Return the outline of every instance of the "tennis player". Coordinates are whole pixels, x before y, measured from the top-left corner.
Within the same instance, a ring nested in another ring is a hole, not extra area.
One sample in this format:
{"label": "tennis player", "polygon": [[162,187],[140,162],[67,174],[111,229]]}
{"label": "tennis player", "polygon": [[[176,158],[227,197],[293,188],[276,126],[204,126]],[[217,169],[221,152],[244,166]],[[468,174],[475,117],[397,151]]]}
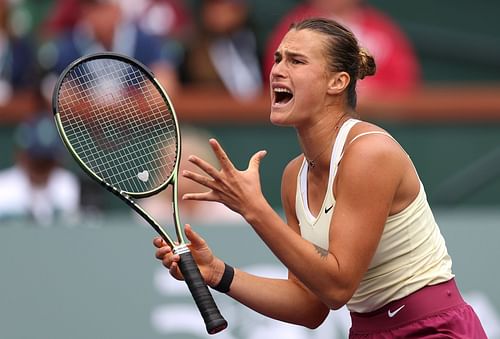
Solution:
{"label": "tennis player", "polygon": [[[210,143],[220,163],[220,171],[198,157],[190,156],[190,160],[205,172],[207,176],[185,171],[182,175],[209,188],[209,192],[185,194],[184,199],[220,202],[242,215],[267,245],[289,270],[288,279],[270,279],[251,275],[228,265],[214,255],[203,239],[187,226],[185,231],[198,264],[207,283],[258,312],[275,319],[314,328],[324,321],[330,310],[347,305],[353,320],[349,338],[487,338],[475,312],[463,299],[455,282],[451,259],[427,201],[425,191],[410,158],[392,136],[376,125],[355,119],[356,81],[375,73],[375,61],[368,52],[360,48],[356,39],[350,31],[334,21],[323,19],[307,19],[292,26],[275,53],[275,62],[270,75],[272,105],[270,119],[273,124],[295,127],[303,153],[288,164],[282,177],[282,198],[286,224],[265,200],[260,187],[259,165],[266,152],[258,151],[250,160],[248,169],[240,171],[235,168],[217,141],[212,139]],[[155,239],[156,255],[177,279],[182,279],[176,263],[179,259],[161,239]]]}

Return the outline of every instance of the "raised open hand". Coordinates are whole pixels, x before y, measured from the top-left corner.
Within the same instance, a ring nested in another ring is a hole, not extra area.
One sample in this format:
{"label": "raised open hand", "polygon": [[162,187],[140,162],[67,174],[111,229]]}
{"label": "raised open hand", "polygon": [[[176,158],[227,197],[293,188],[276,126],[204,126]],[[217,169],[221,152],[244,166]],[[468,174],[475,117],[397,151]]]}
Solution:
{"label": "raised open hand", "polygon": [[220,171],[204,160],[192,155],[187,159],[205,172],[207,176],[198,174],[190,171],[183,171],[182,175],[210,189],[208,192],[200,193],[191,193],[185,194],[182,198],[186,200],[195,200],[214,201],[222,203],[239,214],[246,218],[247,213],[251,212],[261,204],[266,203],[261,190],[259,170],[259,166],[262,159],[268,153],[265,151],[260,151],[254,154],[250,159],[249,164],[247,169],[243,171],[236,169],[224,150],[218,142],[214,139],[210,139],[209,142],[221,166]]}

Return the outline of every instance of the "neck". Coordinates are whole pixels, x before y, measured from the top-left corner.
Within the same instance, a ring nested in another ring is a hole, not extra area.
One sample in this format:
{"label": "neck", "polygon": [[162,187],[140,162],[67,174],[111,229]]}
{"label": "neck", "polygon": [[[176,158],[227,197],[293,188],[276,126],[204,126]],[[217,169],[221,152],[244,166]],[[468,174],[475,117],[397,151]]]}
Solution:
{"label": "neck", "polygon": [[344,121],[348,119],[348,115],[343,111],[319,121],[314,125],[304,129],[298,130],[299,140],[305,157],[309,164],[309,169],[314,169],[329,168],[331,154],[337,134]]}

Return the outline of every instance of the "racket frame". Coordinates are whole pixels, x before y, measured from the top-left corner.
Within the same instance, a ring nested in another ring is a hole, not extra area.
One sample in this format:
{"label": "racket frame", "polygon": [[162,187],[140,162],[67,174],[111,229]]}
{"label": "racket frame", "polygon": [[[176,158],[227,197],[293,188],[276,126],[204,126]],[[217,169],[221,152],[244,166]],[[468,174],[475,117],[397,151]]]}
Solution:
{"label": "racket frame", "polygon": [[[171,248],[182,247],[186,244],[184,236],[180,226],[181,225],[179,216],[177,196],[178,192],[177,188],[178,172],[182,151],[181,146],[180,130],[176,114],[170,98],[164,89],[149,68],[137,60],[131,58],[117,53],[105,52],[101,52],[80,57],[68,65],[64,70],[59,77],[54,90],[52,98],[52,105],[57,129],[60,136],[69,152],[86,173],[103,186],[107,190],[116,195],[136,211],[140,215],[148,221],[154,229],[167,243]],[[59,89],[67,74],[78,65],[89,61],[98,59],[113,59],[135,65],[147,74],[152,83],[157,88],[169,107],[176,131],[177,156],[176,157],[174,168],[168,179],[155,189],[144,192],[130,192],[118,189],[108,183],[88,167],[81,159],[70,142],[64,130],[58,109]],[[178,244],[171,238],[159,224],[141,207],[131,198],[143,198],[152,196],[167,188],[169,184],[173,186],[173,197],[172,202],[173,214],[176,236],[177,234]]]}
{"label": "racket frame", "polygon": [[[52,107],[56,126],[59,134],[70,154],[85,172],[107,190],[118,197],[145,219],[171,248],[174,254],[178,254],[181,258],[179,266],[187,284],[202,315],[209,334],[215,334],[227,328],[227,322],[220,313],[202,277],[198,267],[186,243],[181,227],[178,206],[178,173],[181,156],[181,142],[180,131],[176,113],[169,96],[149,68],[134,58],[111,52],[101,52],[83,56],[70,63],[60,75],[54,89],[52,99]],[[59,90],[68,73],[78,65],[96,59],[113,59],[130,64],[138,68],[146,74],[151,82],[158,90],[169,107],[176,131],[177,154],[173,170],[168,179],[156,188],[145,192],[128,192],[117,188],[108,183],[89,168],[76,152],[65,133],[58,108]],[[174,241],[156,220],[151,217],[142,207],[131,198],[142,198],[151,196],[165,189],[168,185],[172,185],[172,213],[178,242]]]}

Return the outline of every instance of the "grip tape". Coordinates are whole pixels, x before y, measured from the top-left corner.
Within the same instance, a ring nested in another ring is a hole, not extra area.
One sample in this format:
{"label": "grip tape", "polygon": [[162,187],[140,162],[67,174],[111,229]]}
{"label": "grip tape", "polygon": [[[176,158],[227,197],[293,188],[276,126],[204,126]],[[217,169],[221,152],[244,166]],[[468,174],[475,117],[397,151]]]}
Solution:
{"label": "grip tape", "polygon": [[227,327],[227,322],[221,314],[209,290],[202,277],[198,267],[191,253],[191,252],[180,253],[179,267],[198,308],[204,320],[208,334],[215,334],[223,330]]}

